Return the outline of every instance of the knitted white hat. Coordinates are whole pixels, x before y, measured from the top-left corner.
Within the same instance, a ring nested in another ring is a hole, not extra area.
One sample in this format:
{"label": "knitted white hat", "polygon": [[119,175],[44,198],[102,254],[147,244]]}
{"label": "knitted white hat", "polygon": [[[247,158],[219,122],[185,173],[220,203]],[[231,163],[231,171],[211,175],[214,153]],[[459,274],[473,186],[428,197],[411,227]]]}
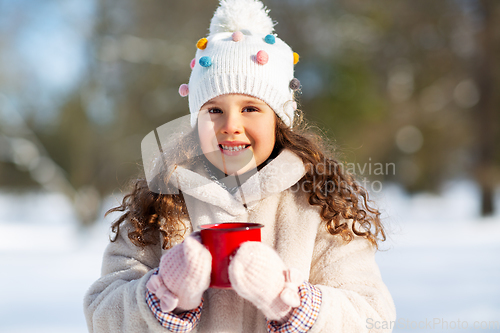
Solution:
{"label": "knitted white hat", "polygon": [[178,89],[181,96],[189,96],[189,107],[191,115],[191,126],[195,127],[200,107],[211,99],[224,94],[235,93],[250,95],[260,99],[267,103],[288,127],[292,125],[296,104],[293,99],[294,91],[300,89],[300,82],[294,78],[294,66],[298,61],[298,54],[293,52],[287,44],[273,34],[273,22],[268,15],[268,11],[259,0],[220,0],[220,5],[211,21],[209,37],[198,40],[196,56],[191,63],[192,71],[188,85],[184,84]]}

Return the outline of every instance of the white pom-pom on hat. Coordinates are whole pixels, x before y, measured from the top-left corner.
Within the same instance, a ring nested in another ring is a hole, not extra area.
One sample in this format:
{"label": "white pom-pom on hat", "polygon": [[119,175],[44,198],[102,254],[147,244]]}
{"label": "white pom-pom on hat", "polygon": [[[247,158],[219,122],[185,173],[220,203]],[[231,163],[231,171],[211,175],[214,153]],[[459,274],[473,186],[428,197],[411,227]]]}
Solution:
{"label": "white pom-pom on hat", "polygon": [[231,93],[251,95],[267,103],[287,126],[292,126],[295,110],[291,107],[294,97],[294,91],[290,89],[290,83],[294,77],[294,53],[290,46],[276,36],[273,32],[275,24],[269,16],[269,12],[260,0],[220,0],[220,6],[215,12],[210,25],[210,34],[197,43],[196,60],[190,76],[188,100],[192,127],[196,126],[197,119],[201,106],[212,98],[222,95]]}
{"label": "white pom-pom on hat", "polygon": [[272,20],[268,15],[269,10],[265,7],[261,1],[255,0],[220,0],[220,4],[215,12],[210,25],[210,34],[212,35],[216,33],[241,31],[246,34],[253,33],[257,33],[265,35],[270,34],[274,31],[274,24]]}

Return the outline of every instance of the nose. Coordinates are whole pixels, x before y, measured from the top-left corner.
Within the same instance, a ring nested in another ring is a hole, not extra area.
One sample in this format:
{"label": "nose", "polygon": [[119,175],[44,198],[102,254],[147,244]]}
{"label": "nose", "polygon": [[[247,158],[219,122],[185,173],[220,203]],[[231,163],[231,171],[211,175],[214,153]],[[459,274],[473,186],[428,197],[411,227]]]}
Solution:
{"label": "nose", "polygon": [[225,117],[222,126],[221,131],[225,134],[241,134],[243,131],[243,124],[240,113],[238,112],[228,112]]}

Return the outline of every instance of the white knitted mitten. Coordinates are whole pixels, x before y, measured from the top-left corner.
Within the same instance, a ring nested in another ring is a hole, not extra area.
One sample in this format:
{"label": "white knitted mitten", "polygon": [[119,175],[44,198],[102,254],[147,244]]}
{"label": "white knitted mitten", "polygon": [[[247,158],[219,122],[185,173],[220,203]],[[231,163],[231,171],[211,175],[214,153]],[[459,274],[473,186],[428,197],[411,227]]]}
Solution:
{"label": "white knitted mitten", "polygon": [[253,303],[268,319],[280,322],[284,322],[289,318],[293,307],[298,307],[300,303],[298,288],[303,281],[300,271],[293,269],[287,269],[284,263],[276,251],[272,248],[260,242],[246,242],[241,245],[236,254],[232,259],[229,268],[229,279],[234,290],[242,297]]}
{"label": "white knitted mitten", "polygon": [[147,284],[147,288],[159,298],[162,311],[169,312],[175,309],[184,310],[188,310],[193,309],[199,306],[204,291],[209,288],[211,269],[211,253],[198,241],[192,236],[188,236],[182,243],[175,246],[165,253],[162,257],[160,262],[158,275],[152,275]]}

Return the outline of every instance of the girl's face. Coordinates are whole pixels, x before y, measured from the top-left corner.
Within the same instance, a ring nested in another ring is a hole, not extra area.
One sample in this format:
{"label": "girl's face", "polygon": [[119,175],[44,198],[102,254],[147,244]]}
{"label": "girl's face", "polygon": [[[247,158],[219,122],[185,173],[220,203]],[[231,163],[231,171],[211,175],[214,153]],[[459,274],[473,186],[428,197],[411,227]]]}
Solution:
{"label": "girl's face", "polygon": [[265,102],[257,98],[240,94],[227,94],[213,98],[201,107],[198,117],[198,132],[203,153],[212,164],[227,175],[235,174],[240,175],[260,165],[271,155],[275,144],[275,113]]}

